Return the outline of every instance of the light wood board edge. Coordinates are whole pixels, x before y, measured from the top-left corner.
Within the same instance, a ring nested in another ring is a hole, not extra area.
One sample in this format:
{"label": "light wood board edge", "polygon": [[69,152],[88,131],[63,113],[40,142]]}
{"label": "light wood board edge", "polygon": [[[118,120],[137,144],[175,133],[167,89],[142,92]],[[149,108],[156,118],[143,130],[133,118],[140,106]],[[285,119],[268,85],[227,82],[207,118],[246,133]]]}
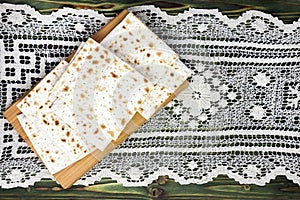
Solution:
{"label": "light wood board edge", "polygon": [[[116,141],[112,141],[106,148],[104,151],[94,150],[93,152],[76,162],[62,170],[54,174],[53,175],[57,181],[65,189],[70,187],[87,172],[93,167],[108,154],[120,144],[128,138],[130,134],[137,130],[146,120],[143,116],[138,113],[137,112],[127,125],[121,134]],[[31,90],[29,90],[20,98],[7,109],[3,114],[34,152],[38,155],[35,150],[32,144],[28,138],[20,123],[17,118],[17,115],[22,113],[16,106]],[[126,9],[113,19],[92,37],[95,41],[100,42],[126,17],[129,12]],[[184,89],[185,89],[188,84],[186,80],[176,91],[173,95],[172,95],[161,105],[157,111],[159,110],[172,100],[179,93]],[[68,63],[74,55],[75,50],[70,56],[65,59]]]}
{"label": "light wood board edge", "polygon": [[[95,151],[88,155],[84,158],[55,174],[53,175],[56,179],[65,189],[69,187],[88,171],[105,156],[109,152],[115,148],[118,144],[127,139],[128,135],[123,133],[122,133],[119,139],[113,143],[112,143],[106,148],[104,152],[98,151],[100,150]],[[36,86],[34,86],[23,95],[8,108],[3,114],[6,118],[12,125],[19,134],[29,146],[33,150],[37,156],[39,156],[34,148],[32,144],[22,127],[17,117],[22,112],[17,108],[17,104]],[[100,30],[95,34],[92,37],[95,41],[100,42],[126,17],[129,12],[127,10],[123,10],[119,15],[114,18]],[[69,63],[77,51],[73,51],[65,60]],[[142,122],[144,119],[143,117],[136,121],[131,123],[139,123],[140,119]],[[125,132],[129,133],[128,130]]]}

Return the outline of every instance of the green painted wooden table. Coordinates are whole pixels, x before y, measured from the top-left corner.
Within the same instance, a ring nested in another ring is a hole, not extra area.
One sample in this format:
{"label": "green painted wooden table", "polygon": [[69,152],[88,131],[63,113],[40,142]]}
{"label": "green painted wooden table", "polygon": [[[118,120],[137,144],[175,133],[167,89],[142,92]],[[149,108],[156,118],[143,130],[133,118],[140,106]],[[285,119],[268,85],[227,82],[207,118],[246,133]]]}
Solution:
{"label": "green painted wooden table", "polygon": [[[125,187],[108,178],[104,179],[90,186],[74,186],[68,190],[64,190],[52,180],[45,179],[38,182],[33,186],[26,188],[0,189],[0,199],[27,199],[31,198],[42,199],[60,199],[64,198],[71,199],[170,199],[300,199],[300,187],[287,179],[283,176],[279,176],[274,180],[265,186],[247,185],[242,185],[224,175],[220,175],[211,182],[200,185],[195,184],[181,185],[168,178],[167,176],[159,178],[147,187]],[[286,23],[291,23],[300,17],[300,0],[257,0],[253,1],[247,0],[226,0],[222,1],[216,0],[199,0],[195,1],[187,0],[173,0],[172,2],[156,1],[126,0],[121,3],[116,0],[110,0],[109,2],[93,0],[81,0],[76,2],[67,0],[2,0],[1,2],[20,4],[28,4],[35,8],[43,14],[48,14],[63,7],[69,7],[81,9],[85,8],[99,10],[107,15],[112,16],[127,7],[138,5],[153,4],[165,10],[170,14],[174,14],[181,12],[190,7],[201,8],[218,8],[221,12],[229,17],[235,18],[241,15],[244,11],[253,9],[263,11],[277,17]]]}

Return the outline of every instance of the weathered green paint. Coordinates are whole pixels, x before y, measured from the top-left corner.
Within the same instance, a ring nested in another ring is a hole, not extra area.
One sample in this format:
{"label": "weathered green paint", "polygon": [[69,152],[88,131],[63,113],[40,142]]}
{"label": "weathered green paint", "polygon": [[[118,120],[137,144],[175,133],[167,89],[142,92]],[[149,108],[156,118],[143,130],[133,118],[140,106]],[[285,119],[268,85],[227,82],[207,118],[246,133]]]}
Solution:
{"label": "weathered green paint", "polygon": [[198,8],[213,9],[217,8],[229,17],[235,18],[239,16],[244,12],[248,10],[260,10],[273,15],[284,21],[286,23],[290,23],[297,20],[300,16],[300,0],[285,0],[287,1],[279,0],[226,0],[222,1],[216,0],[177,0],[167,1],[159,0],[155,1],[139,0],[111,0],[107,1],[95,0],[80,0],[76,1],[72,0],[2,0],[1,2],[20,4],[28,4],[35,8],[40,12],[44,14],[48,14],[60,8],[67,7],[89,9],[99,10],[109,16],[114,15],[122,10],[131,6],[141,5],[145,5],[149,4],[158,6],[162,9],[167,11],[170,14],[177,14],[178,12],[182,12],[190,7]]}
{"label": "weathered green paint", "polygon": [[166,177],[161,177],[147,187],[125,187],[113,180],[106,178],[90,186],[84,186],[76,185],[67,190],[63,190],[58,184],[51,180],[44,180],[37,182],[34,186],[27,188],[0,189],[0,198],[11,199],[24,199],[28,198],[49,199],[59,199],[63,198],[76,199],[90,199],[94,198],[101,199],[181,199],[278,199],[282,200],[287,199],[300,199],[300,187],[288,180],[283,176],[279,176],[274,180],[265,186],[249,185],[242,185],[231,179],[226,176],[219,176],[211,182],[204,184],[197,184],[181,185]]}

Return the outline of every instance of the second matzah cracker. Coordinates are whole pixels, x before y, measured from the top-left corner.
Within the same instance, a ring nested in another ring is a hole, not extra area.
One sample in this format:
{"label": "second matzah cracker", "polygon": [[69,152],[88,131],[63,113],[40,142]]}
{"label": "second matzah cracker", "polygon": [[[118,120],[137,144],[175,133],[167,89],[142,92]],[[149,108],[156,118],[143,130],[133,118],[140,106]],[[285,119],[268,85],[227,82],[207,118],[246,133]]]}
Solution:
{"label": "second matzah cracker", "polygon": [[[149,94],[154,85],[143,76],[108,50],[92,39],[88,39],[81,52],[80,51],[62,77],[55,86],[56,95],[60,98],[60,101],[54,102],[53,109],[56,114],[67,120],[68,124],[79,132],[82,132],[87,141],[93,144],[97,147],[99,142],[96,137],[100,133],[104,133],[115,141],[136,112],[139,112],[140,106]],[[65,118],[66,115],[70,118]]]}
{"label": "second matzah cracker", "polygon": [[144,109],[142,113],[148,120],[167,98],[169,98],[191,74],[190,70],[179,60],[179,56],[167,45],[160,39],[137,18],[131,13],[129,13],[122,22],[118,25],[105,37],[101,43],[103,46],[111,50],[122,59],[131,64],[134,68],[147,77],[151,81],[158,84],[143,106]]}
{"label": "second matzah cracker", "polygon": [[52,88],[55,83],[66,69],[67,63],[68,62],[62,61],[41,81],[35,86],[33,90],[29,92],[27,96],[21,100],[17,106],[24,113],[18,117],[19,120],[24,130],[39,156],[48,169],[53,174],[63,169],[67,166],[77,161],[90,153],[88,150],[87,144],[79,137],[74,132],[74,130],[62,121],[55,115],[51,113],[51,103],[48,99]]}

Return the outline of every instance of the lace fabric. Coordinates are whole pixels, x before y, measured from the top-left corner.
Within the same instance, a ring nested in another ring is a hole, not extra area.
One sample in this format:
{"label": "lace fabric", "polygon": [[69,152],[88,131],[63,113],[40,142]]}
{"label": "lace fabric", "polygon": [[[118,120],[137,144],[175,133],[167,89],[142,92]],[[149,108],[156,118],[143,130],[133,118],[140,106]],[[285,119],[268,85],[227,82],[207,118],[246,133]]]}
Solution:
{"label": "lace fabric", "polygon": [[[189,88],[182,93],[149,121],[127,140],[77,182],[79,184],[88,185],[104,177],[110,177],[127,186],[144,186],[150,183],[160,175],[167,175],[182,184],[197,183],[205,183],[220,174],[225,174],[241,183],[263,185],[278,175],[284,175],[294,182],[300,184],[299,117],[300,102],[300,20],[291,24],[284,24],[276,18],[258,11],[248,11],[237,19],[229,19],[216,10],[191,9],[176,16],[171,16],[157,8],[150,6],[139,6],[130,8],[146,25],[180,55],[181,59],[193,72]],[[26,187],[43,178],[51,178],[50,174],[44,166],[3,116],[2,112],[43,77],[79,45],[102,27],[111,19],[93,10],[78,10],[65,8],[49,15],[41,15],[29,6],[22,5],[0,4],[1,21],[0,26],[0,75],[1,79],[0,88],[1,113],[0,118],[0,175],[0,187],[7,188],[20,186]]]}

